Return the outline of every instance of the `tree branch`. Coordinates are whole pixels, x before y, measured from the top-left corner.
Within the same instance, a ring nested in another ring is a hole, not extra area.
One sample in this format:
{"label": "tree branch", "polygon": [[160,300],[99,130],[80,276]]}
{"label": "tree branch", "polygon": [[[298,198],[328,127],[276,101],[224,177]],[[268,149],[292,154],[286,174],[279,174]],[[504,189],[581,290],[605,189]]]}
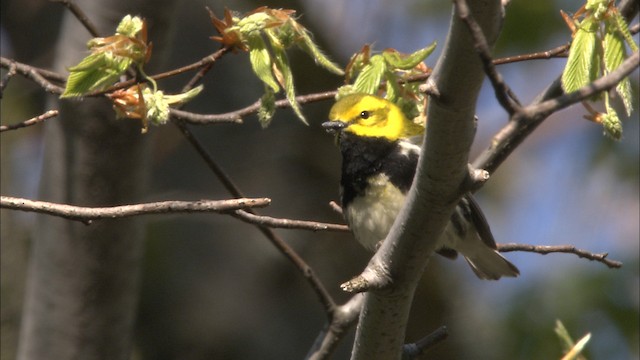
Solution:
{"label": "tree branch", "polygon": [[267,216],[261,216],[242,210],[235,210],[231,215],[247,223],[274,228],[292,229],[316,231],[325,231],[348,232],[350,228],[346,225],[310,221],[297,220],[282,218],[275,218]]}
{"label": "tree branch", "polygon": [[[432,88],[436,89],[439,96],[430,96],[427,112],[429,123],[414,182],[408,194],[406,203],[393,225],[388,236],[367,266],[365,273],[377,274],[378,283],[365,294],[365,303],[357,330],[352,359],[400,359],[404,342],[407,320],[416,285],[456,205],[465,191],[462,187],[468,174],[467,161],[475,130],[474,116],[475,105],[484,76],[483,65],[474,51],[472,37],[455,9],[451,21],[451,26],[443,52],[428,82]],[[480,25],[489,44],[493,44],[499,32],[502,10],[500,0],[471,2],[471,12]]]}
{"label": "tree branch", "polygon": [[431,333],[419,340],[414,343],[404,345],[403,350],[403,359],[417,359],[421,357],[427,350],[439,343],[445,340],[449,336],[448,330],[446,326],[442,326],[437,329]]}
{"label": "tree branch", "polygon": [[57,116],[60,112],[57,110],[49,110],[45,112],[45,113],[19,123],[10,125],[0,125],[0,132],[8,131],[26,127],[38,124],[45,121],[50,118]]}
{"label": "tree branch", "polygon": [[100,36],[99,32],[96,27],[89,19],[83,11],[73,1],[67,0],[49,0],[55,3],[59,3],[65,6],[81,23],[93,37],[98,37]]}
{"label": "tree branch", "polygon": [[[0,63],[2,67],[10,69],[14,68],[16,72],[35,82],[37,84],[44,90],[47,92],[55,94],[62,94],[64,90],[63,88],[54,84],[45,78],[42,74],[42,69],[40,69],[21,63],[2,57],[0,57]],[[49,72],[50,75],[55,73]]]}
{"label": "tree branch", "polygon": [[216,124],[229,123],[242,124],[243,122],[242,117],[230,117],[222,116],[214,114],[198,114],[186,111],[171,108],[170,113],[171,117],[175,119],[184,121],[190,124],[197,125],[211,125]]}
{"label": "tree branch", "polygon": [[20,198],[1,196],[0,201],[0,208],[40,213],[88,223],[93,220],[121,218],[143,215],[174,213],[213,212],[222,213],[245,208],[269,206],[271,200],[267,198],[243,198],[227,200],[172,201],[168,201],[107,207],[85,207],[40,201],[36,201]]}
{"label": "tree branch", "polygon": [[[570,94],[563,94],[559,78],[532,103],[513,115],[507,125],[500,130],[493,138],[489,147],[474,160],[473,167],[493,173],[519,145],[526,138],[552,113],[570,106],[590,97],[602,91],[606,91],[616,86],[617,82],[624,78],[640,66],[640,53],[634,52],[617,69]],[[473,190],[477,190],[483,184],[479,183]]]}
{"label": "tree branch", "polygon": [[362,308],[364,298],[364,294],[356,294],[347,302],[340,306],[336,306],[328,322],[317,337],[305,359],[310,360],[318,360],[329,359],[340,341],[357,320]]}
{"label": "tree branch", "polygon": [[544,255],[552,253],[569,253],[577,255],[578,257],[600,262],[606,265],[610,268],[621,268],[623,264],[619,261],[607,259],[609,253],[594,253],[584,250],[576,248],[574,245],[560,245],[556,246],[542,245],[517,244],[513,243],[507,244],[498,244],[498,251],[503,252],[521,251],[528,252],[533,252]]}
{"label": "tree branch", "polygon": [[[256,225],[259,230],[287,259],[291,261],[308,282],[318,297],[325,310],[328,318],[330,319],[336,307],[335,302],[320,280],[315,274],[313,270],[289,245],[270,228],[262,225]],[[220,166],[216,163],[211,155],[189,129],[185,123],[181,121],[176,121],[174,123],[211,170],[222,183],[230,194],[235,197],[244,197],[241,191],[238,187]],[[257,215],[254,211],[248,210],[250,214]]]}
{"label": "tree branch", "polygon": [[460,16],[461,20],[465,22],[474,40],[474,47],[480,58],[483,64],[484,70],[492,84],[496,98],[502,107],[511,115],[520,110],[520,103],[509,87],[505,83],[501,74],[497,71],[492,58],[490,48],[481,28],[472,15],[471,15],[466,1],[454,1],[454,4]]}

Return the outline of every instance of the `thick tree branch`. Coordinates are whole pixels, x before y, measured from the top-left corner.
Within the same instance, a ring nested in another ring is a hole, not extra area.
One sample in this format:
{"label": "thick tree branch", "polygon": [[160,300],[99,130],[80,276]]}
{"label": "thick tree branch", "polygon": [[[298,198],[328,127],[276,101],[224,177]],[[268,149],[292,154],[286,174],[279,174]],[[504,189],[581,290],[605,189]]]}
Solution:
{"label": "thick tree branch", "polygon": [[254,207],[261,207],[268,206],[272,200],[265,198],[244,198],[225,200],[174,201],[168,201],[106,207],[86,207],[32,200],[3,196],[0,199],[0,208],[40,213],[88,223],[93,220],[121,218],[142,215],[177,213],[210,212],[226,212]]}
{"label": "thick tree branch", "polygon": [[[468,156],[475,130],[474,114],[476,101],[484,78],[483,66],[473,48],[473,42],[467,27],[459,17],[459,13],[454,11],[448,36],[443,52],[429,80],[432,88],[437,89],[438,97],[430,97],[427,113],[429,124],[414,183],[408,195],[407,202],[395,222],[388,236],[367,267],[365,273],[376,274],[377,283],[371,284],[371,280],[365,278],[370,290],[365,296],[365,303],[357,330],[352,359],[397,359],[401,357],[407,320],[416,285],[454,208],[464,193],[462,186],[468,174]],[[470,7],[471,13],[480,25],[489,44],[494,43],[500,29],[502,9],[500,0],[472,2]]]}

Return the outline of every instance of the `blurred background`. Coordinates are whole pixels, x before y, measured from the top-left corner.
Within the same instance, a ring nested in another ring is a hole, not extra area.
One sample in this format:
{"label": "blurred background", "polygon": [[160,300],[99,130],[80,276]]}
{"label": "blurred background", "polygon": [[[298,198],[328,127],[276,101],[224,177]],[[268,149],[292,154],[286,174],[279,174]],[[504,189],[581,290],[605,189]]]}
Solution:
{"label": "blurred background", "polygon": [[[413,342],[444,324],[449,328],[449,338],[428,352],[436,359],[560,359],[562,348],[552,329],[559,318],[576,339],[592,333],[586,354],[589,359],[637,359],[639,355],[639,132],[637,114],[623,121],[624,137],[619,143],[603,137],[601,127],[582,118],[586,110],[578,105],[550,117],[499,169],[477,196],[498,241],[543,245],[571,244],[625,263],[619,270],[567,254],[509,253],[505,255],[521,269],[521,277],[497,282],[478,281],[464,262],[432,258],[415,299],[407,340]],[[134,351],[134,359],[302,359],[326,321],[322,307],[303,277],[254,227],[224,215],[167,215],[141,218],[146,224],[146,245]],[[244,125],[216,125],[191,129],[248,197],[271,197],[273,205],[261,211],[263,215],[330,222],[343,222],[327,203],[337,199],[340,159],[332,137],[320,128],[332,103],[327,101],[303,106],[309,127],[298,121],[290,110],[278,110],[270,127],[262,130],[255,116],[246,117]],[[225,6],[244,13],[262,5],[297,10],[301,23],[312,31],[317,42],[341,66],[367,42],[379,51],[389,47],[410,53],[437,40],[439,47],[425,62],[434,66],[446,37],[451,9],[450,2],[400,1],[192,1],[178,2],[172,42],[153,45],[172,54],[164,68],[173,69],[199,60],[219,47],[207,37],[216,34],[203,7],[208,6],[220,17]],[[153,168],[145,201],[215,199],[230,197],[174,126],[152,127],[145,137],[153,146],[148,159]],[[60,5],[41,0],[1,0],[1,56],[46,68],[54,57],[53,47],[65,9]],[[37,214],[1,211],[2,359],[14,359],[29,248]],[[571,36],[558,11],[575,12],[582,2],[545,0],[533,2],[511,2],[495,57],[543,51],[566,43]],[[338,285],[361,271],[370,256],[346,233],[277,231],[311,266],[340,304],[348,299]],[[224,113],[252,104],[262,95],[262,85],[251,72],[247,53],[225,55],[205,78],[205,91],[185,109],[201,113]],[[42,163],[42,125],[2,134],[2,195],[37,199]],[[565,59],[550,59],[500,66],[499,70],[522,102],[528,103],[561,74]],[[25,120],[43,112],[46,95],[30,82],[14,76],[3,95],[1,111],[2,125]],[[307,56],[296,50],[289,52],[299,95],[333,89],[341,85],[341,79],[318,68]],[[508,119],[486,83],[478,104],[479,128],[471,158],[483,150]],[[179,91],[189,75],[160,82],[169,93]],[[354,331],[341,344],[334,358],[348,358]],[[637,110],[638,71],[632,77]],[[151,41],[153,37],[153,19],[149,19]]]}

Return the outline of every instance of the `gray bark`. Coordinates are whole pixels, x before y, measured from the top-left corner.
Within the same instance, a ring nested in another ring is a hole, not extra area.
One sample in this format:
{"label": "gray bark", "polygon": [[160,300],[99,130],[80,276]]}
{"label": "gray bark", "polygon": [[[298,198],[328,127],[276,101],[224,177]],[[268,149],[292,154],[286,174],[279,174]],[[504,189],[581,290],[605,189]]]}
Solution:
{"label": "gray bark", "polygon": [[[137,301],[140,263],[144,228],[138,219],[106,220],[89,225],[47,216],[40,216],[31,252],[18,353],[18,360],[35,359],[127,359],[131,355],[133,326]],[[150,140],[149,135],[141,135],[139,122],[116,119],[110,105],[104,98],[79,101],[59,101],[60,118],[46,124],[44,166],[42,177],[42,200],[86,206],[104,206],[139,202],[143,196],[147,174],[146,148]],[[103,35],[113,34],[120,19],[127,13],[140,14],[152,21],[155,39],[165,39],[172,6],[166,1],[129,2],[125,1],[91,1],[78,3]],[[86,54],[86,42],[92,37],[71,14],[66,13],[56,52],[55,70],[62,72]]]}
{"label": "gray bark", "polygon": [[[455,206],[464,192],[463,185],[467,171],[468,154],[475,134],[475,107],[480,87],[485,76],[480,59],[474,49],[469,30],[454,11],[451,25],[443,53],[436,66],[430,80],[441,95],[437,98],[431,97],[427,112],[428,124],[425,144],[414,183],[409,193],[407,203],[396,220],[386,240],[371,261],[367,271],[390,279],[391,283],[380,290],[373,289],[367,293],[357,330],[352,359],[400,359],[405,338],[405,331],[416,286],[443,230]],[[471,12],[482,28],[490,44],[495,43],[502,21],[501,1],[491,1],[469,1]]]}

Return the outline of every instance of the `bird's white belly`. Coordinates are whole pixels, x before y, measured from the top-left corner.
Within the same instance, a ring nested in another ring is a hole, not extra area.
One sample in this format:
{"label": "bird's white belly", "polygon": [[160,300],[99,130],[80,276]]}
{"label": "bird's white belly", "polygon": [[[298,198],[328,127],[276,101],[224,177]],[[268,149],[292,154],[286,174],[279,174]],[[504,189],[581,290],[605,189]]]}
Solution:
{"label": "bird's white belly", "polygon": [[348,207],[345,213],[345,217],[351,228],[357,241],[370,250],[375,250],[378,243],[385,239],[394,221],[405,201],[405,195],[390,183],[386,175],[378,175],[369,180],[369,186],[365,192],[364,196],[357,196]]}

